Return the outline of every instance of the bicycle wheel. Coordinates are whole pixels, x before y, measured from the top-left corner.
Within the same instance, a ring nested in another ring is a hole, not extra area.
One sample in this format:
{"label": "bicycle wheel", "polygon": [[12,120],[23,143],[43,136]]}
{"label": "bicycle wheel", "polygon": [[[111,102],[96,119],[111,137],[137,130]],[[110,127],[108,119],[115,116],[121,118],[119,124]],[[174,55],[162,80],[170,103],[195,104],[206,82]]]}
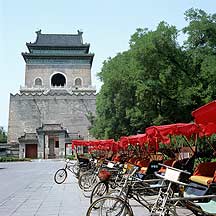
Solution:
{"label": "bicycle wheel", "polygon": [[87,212],[86,216],[94,216],[98,215],[103,216],[103,215],[110,216],[133,216],[133,212],[129,204],[124,200],[118,197],[105,196],[105,197],[100,198],[92,203],[88,209]]}
{"label": "bicycle wheel", "polygon": [[66,169],[63,168],[58,170],[57,171],[54,176],[54,180],[57,184],[61,184],[65,181],[67,177],[67,173]]}
{"label": "bicycle wheel", "polygon": [[100,182],[96,184],[91,193],[90,200],[90,204],[92,203],[99,198],[103,196],[108,192],[109,188],[108,182],[100,181]]}
{"label": "bicycle wheel", "polygon": [[87,173],[84,173],[79,177],[78,184],[81,189],[85,191],[91,191],[98,182],[99,180],[97,176],[98,175],[96,175],[93,173],[85,172]]}

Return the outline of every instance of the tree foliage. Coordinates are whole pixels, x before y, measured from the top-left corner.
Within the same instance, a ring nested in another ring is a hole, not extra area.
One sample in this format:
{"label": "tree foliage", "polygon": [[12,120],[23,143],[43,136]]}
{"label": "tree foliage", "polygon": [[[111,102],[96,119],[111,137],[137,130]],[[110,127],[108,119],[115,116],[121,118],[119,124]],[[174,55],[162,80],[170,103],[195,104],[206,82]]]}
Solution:
{"label": "tree foliage", "polygon": [[[118,138],[123,135],[128,135],[135,134],[139,131],[143,132],[145,128],[151,125],[155,125],[191,121],[191,111],[207,102],[216,98],[216,66],[216,37],[216,15],[208,15],[204,11],[196,9],[189,9],[185,14],[185,19],[189,22],[182,32],[175,27],[164,22],[160,22],[155,30],[139,29],[132,35],[129,42],[130,46],[129,50],[118,54],[114,57],[104,61],[102,69],[98,75],[103,84],[96,101],[97,109],[91,132],[96,138]],[[178,37],[181,32],[186,33],[187,37],[182,46],[178,43]]]}
{"label": "tree foliage", "polygon": [[0,143],[6,143],[7,141],[7,137],[6,132],[5,132],[3,127],[0,126]]}

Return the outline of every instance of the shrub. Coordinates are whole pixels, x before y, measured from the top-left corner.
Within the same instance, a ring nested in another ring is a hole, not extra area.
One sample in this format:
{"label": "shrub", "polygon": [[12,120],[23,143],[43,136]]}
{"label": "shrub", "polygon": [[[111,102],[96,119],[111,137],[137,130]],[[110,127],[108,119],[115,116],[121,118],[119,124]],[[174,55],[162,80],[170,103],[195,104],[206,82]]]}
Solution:
{"label": "shrub", "polygon": [[31,159],[29,158],[24,158],[20,159],[15,157],[11,157],[3,156],[4,157],[0,157],[0,162],[8,162],[23,161],[31,161]]}
{"label": "shrub", "polygon": [[66,159],[73,160],[75,159],[75,155],[69,155],[65,157]]}

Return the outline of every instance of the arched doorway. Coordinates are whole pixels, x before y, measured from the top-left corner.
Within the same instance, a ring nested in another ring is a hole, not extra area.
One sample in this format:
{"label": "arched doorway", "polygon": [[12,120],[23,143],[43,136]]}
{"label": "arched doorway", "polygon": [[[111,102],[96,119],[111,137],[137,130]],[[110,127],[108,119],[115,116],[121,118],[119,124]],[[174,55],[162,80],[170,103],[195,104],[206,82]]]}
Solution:
{"label": "arched doorway", "polygon": [[59,73],[55,74],[54,74],[51,79],[51,85],[54,86],[65,86],[66,85],[66,81],[65,76]]}

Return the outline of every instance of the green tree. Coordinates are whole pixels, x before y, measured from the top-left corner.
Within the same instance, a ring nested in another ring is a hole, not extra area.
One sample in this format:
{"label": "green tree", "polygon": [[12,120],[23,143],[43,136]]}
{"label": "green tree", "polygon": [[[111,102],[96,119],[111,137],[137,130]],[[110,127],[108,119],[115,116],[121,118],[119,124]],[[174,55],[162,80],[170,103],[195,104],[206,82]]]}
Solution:
{"label": "green tree", "polygon": [[208,102],[216,98],[216,66],[215,68],[216,62],[216,14],[208,14],[202,10],[192,8],[185,12],[185,18],[189,23],[189,25],[183,29],[183,32],[187,34],[189,38],[185,42],[184,47],[191,59],[191,66],[194,72],[194,83],[196,83],[197,95],[191,95],[197,100],[198,97],[200,97],[200,103],[203,104]]}
{"label": "green tree", "polygon": [[0,126],[0,143],[6,143],[7,141],[7,137],[6,132],[5,132],[3,127]]}
{"label": "green tree", "polygon": [[137,86],[138,88],[136,93],[139,103],[139,107],[149,124],[163,124],[185,120],[189,120],[187,115],[183,115],[187,110],[186,106],[182,106],[182,101],[181,99],[186,85],[190,86],[192,82],[189,65],[185,60],[185,52],[182,50],[177,41],[178,31],[174,26],[169,26],[166,22],[161,22],[155,31],[146,31],[146,29],[140,34],[141,30],[139,29],[140,38],[132,36],[132,40],[130,42],[132,51],[136,57],[135,57],[140,67],[139,74],[137,81]]}
{"label": "green tree", "polygon": [[129,51],[124,53],[120,53],[112,59],[111,58],[104,62],[104,65],[101,72],[98,75],[104,84],[101,89],[101,90],[97,96],[96,106],[97,104],[97,116],[94,123],[94,126],[91,130],[94,136],[102,138],[107,138],[111,137],[118,138],[122,134],[128,134],[128,130],[130,130],[130,120],[127,115],[129,109],[134,106],[135,102],[134,95],[135,95],[136,87],[135,82],[134,84],[135,74],[131,72],[134,71],[135,66],[133,62]]}
{"label": "green tree", "polygon": [[[189,36],[182,47],[180,46],[177,39],[180,32],[175,27],[163,22],[159,23],[156,30],[152,31],[147,29],[139,29],[131,36],[129,50],[118,54],[104,62],[102,70],[98,75],[103,83],[103,85],[97,97],[97,115],[93,122],[93,126],[90,132],[97,138],[118,138],[123,135],[128,135],[135,134],[139,131],[144,132],[145,128],[151,125],[165,124],[179,122],[187,122],[192,120],[191,111],[216,97],[214,85],[216,81],[215,76],[215,41],[213,33],[215,32],[215,15],[211,16],[200,10],[191,9],[185,12],[186,19],[190,24],[182,30]],[[200,33],[205,39],[205,43],[203,43]],[[197,33],[201,39],[197,40]]]}

